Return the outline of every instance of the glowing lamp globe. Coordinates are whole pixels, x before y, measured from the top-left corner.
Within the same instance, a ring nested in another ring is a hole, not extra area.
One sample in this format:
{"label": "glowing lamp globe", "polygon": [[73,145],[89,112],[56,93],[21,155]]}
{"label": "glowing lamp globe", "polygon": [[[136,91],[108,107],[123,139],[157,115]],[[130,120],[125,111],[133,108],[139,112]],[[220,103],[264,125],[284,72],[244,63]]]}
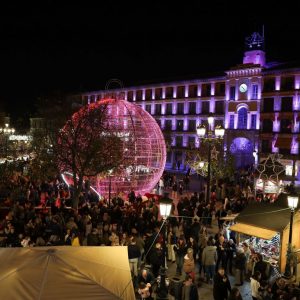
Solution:
{"label": "glowing lamp globe", "polygon": [[152,191],[162,175],[166,161],[166,147],[164,138],[160,128],[154,118],[147,112],[137,105],[124,100],[112,99],[103,99],[89,106],[90,109],[97,109],[102,105],[107,106],[107,122],[117,133],[118,137],[122,139],[123,157],[127,163],[116,170],[108,170],[106,174],[100,174],[89,179],[91,184],[101,196],[108,196],[110,188],[112,195],[122,193],[128,193],[133,189],[136,193],[143,194]]}

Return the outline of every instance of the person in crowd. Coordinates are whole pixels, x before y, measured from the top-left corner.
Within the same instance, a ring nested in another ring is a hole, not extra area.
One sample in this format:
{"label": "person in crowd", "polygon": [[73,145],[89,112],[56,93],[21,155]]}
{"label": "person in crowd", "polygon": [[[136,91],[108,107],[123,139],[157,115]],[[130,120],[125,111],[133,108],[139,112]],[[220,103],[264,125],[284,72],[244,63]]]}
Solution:
{"label": "person in crowd", "polygon": [[115,234],[117,233],[113,231],[109,237],[109,241],[111,242],[111,246],[117,246],[121,245],[119,243],[119,238],[117,234]]}
{"label": "person in crowd", "polygon": [[225,273],[225,271],[223,267],[220,267],[214,277],[213,291],[214,300],[227,300],[228,298],[228,293],[231,292],[231,285],[229,279]]}
{"label": "person in crowd", "polygon": [[195,262],[194,258],[193,249],[188,247],[186,255],[184,256],[183,269],[183,270],[186,274],[192,276],[195,280]]}
{"label": "person in crowd", "polygon": [[136,229],[137,228],[133,228],[132,230],[132,234],[135,239],[136,243],[136,244],[139,248],[141,254],[138,260],[138,269],[141,265],[142,260],[144,253],[145,242],[144,240],[140,235]]}
{"label": "person in crowd", "polygon": [[65,245],[67,245],[71,246],[72,244],[72,236],[70,228],[69,230],[68,228],[64,239],[65,243]]}
{"label": "person in crowd", "polygon": [[273,295],[273,299],[277,300],[278,299],[285,299],[285,298],[289,292],[288,290],[288,286],[284,278],[280,277],[274,282],[271,288],[271,291]]}
{"label": "person in crowd", "polygon": [[246,263],[246,256],[245,256],[243,248],[238,248],[237,251],[237,253],[235,261],[235,284],[236,286],[240,286],[243,285],[244,280],[244,276]]}
{"label": "person in crowd", "polygon": [[199,299],[197,286],[195,285],[194,280],[192,276],[187,275],[184,283],[182,287],[182,296],[181,300],[197,300]]}
{"label": "person in crowd", "polygon": [[233,273],[232,269],[233,263],[233,259],[236,254],[236,246],[233,240],[232,239],[228,239],[230,240],[226,243],[225,252],[226,250],[226,261],[227,259],[226,265],[228,266],[229,274],[232,275]]}
{"label": "person in crowd", "polygon": [[171,197],[175,199],[177,198],[177,192],[178,188],[177,181],[175,180],[172,185],[172,190]]}
{"label": "person in crowd", "polygon": [[152,299],[150,290],[151,286],[151,284],[149,283],[146,284],[142,282],[139,286],[138,290],[138,294],[140,295],[142,300],[147,299],[149,300]]}
{"label": "person in crowd", "polygon": [[177,275],[181,275],[182,274],[182,270],[184,258],[185,254],[186,254],[187,248],[184,238],[181,235],[178,240],[176,244],[175,246],[174,244],[174,248],[176,260],[176,265],[177,265],[176,269],[176,273]]}
{"label": "person in crowd", "polygon": [[80,242],[79,237],[77,231],[74,231],[72,235],[72,240],[71,245],[76,247],[79,246],[80,246]]}
{"label": "person in crowd", "polygon": [[225,239],[222,233],[219,237],[216,244],[217,250],[217,256],[216,271],[216,273],[218,269],[220,265],[221,266],[226,270],[226,264],[227,260],[226,255],[226,244]]}
{"label": "person in crowd", "polygon": [[157,277],[159,273],[159,270],[162,265],[163,267],[165,263],[163,260],[163,251],[162,246],[160,243],[156,243],[154,251],[153,250],[150,254],[150,261],[152,268],[153,273],[155,277]]}
{"label": "person in crowd", "polygon": [[187,243],[187,247],[192,249],[193,251],[193,256],[195,262],[196,260],[196,255],[198,252],[198,245],[196,241],[193,236],[190,236]]}
{"label": "person in crowd", "polygon": [[174,264],[176,259],[175,255],[174,246],[176,245],[177,239],[175,232],[174,234],[172,228],[170,228],[168,233],[167,240],[168,258],[168,260],[173,262]]}
{"label": "person in crowd", "polygon": [[152,287],[154,284],[156,280],[156,279],[153,274],[152,274],[150,270],[143,268],[138,275],[137,282],[139,287],[142,285],[147,286],[149,290],[151,296],[152,292]]}
{"label": "person in crowd", "polygon": [[243,242],[242,245],[244,252],[244,253],[246,257],[245,275],[245,278],[248,279],[249,279],[250,267],[251,267],[250,265],[251,251],[249,245],[245,242]]}
{"label": "person in crowd", "polygon": [[97,228],[93,228],[91,232],[91,233],[88,234],[87,239],[87,246],[99,246],[101,243],[99,233]]}
{"label": "person in crowd", "polygon": [[261,280],[266,281],[267,281],[269,276],[268,275],[268,263],[264,261],[262,255],[258,253],[255,260],[254,271],[254,272],[259,271],[261,275]]}
{"label": "person in crowd", "polygon": [[203,268],[202,259],[202,254],[204,249],[207,245],[208,238],[207,231],[205,226],[201,226],[199,233],[198,244],[198,255],[199,269],[199,273],[201,276],[201,272]]}
{"label": "person in crowd", "polygon": [[128,255],[130,268],[133,280],[136,286],[136,281],[138,274],[138,260],[141,254],[140,251],[139,247],[136,244],[136,240],[132,236],[130,244],[128,246]]}
{"label": "person in crowd", "polygon": [[243,299],[240,292],[238,288],[234,287],[234,289],[233,287],[229,295],[228,300],[243,300]]}
{"label": "person in crowd", "polygon": [[202,255],[202,265],[203,265],[206,277],[206,282],[208,283],[212,282],[215,271],[215,269],[217,258],[217,253],[216,246],[214,245],[212,240],[208,240],[207,245],[203,250]]}
{"label": "person in crowd", "polygon": [[261,291],[261,287],[260,283],[261,277],[261,273],[259,271],[255,271],[253,275],[250,279],[251,292],[252,298],[254,300],[262,300]]}

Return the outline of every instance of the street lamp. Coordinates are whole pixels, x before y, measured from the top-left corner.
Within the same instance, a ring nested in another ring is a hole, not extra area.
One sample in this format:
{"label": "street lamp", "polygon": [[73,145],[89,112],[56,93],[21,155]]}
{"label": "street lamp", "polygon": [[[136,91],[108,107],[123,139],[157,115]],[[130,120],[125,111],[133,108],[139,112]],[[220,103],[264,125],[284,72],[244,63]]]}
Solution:
{"label": "street lamp", "polygon": [[285,270],[284,275],[286,278],[290,278],[291,276],[291,265],[292,245],[292,240],[293,220],[295,208],[298,206],[298,196],[296,195],[287,195],[288,205],[291,210],[290,221],[289,237],[287,253],[287,257]]}
{"label": "street lamp", "polygon": [[165,193],[165,197],[160,200],[159,208],[160,210],[160,215],[162,216],[163,220],[163,264],[160,269],[160,278],[159,285],[157,289],[157,299],[168,299],[168,290],[166,284],[166,243],[167,229],[167,225],[166,223],[171,211],[173,200],[169,198],[167,193]]}
{"label": "street lamp", "polygon": [[210,197],[210,191],[211,171],[211,152],[212,144],[219,142],[223,138],[225,133],[225,129],[220,126],[216,126],[213,132],[211,128],[214,121],[214,117],[209,115],[208,120],[208,131],[204,125],[200,125],[196,127],[197,134],[200,140],[204,140],[203,141],[208,143],[208,156],[207,185],[206,198],[206,202],[208,202]]}
{"label": "street lamp", "polygon": [[0,128],[0,133],[5,135],[5,156],[7,159],[8,145],[8,137],[12,134],[14,134],[15,130],[14,128],[10,128],[8,123],[6,123],[4,128]]}

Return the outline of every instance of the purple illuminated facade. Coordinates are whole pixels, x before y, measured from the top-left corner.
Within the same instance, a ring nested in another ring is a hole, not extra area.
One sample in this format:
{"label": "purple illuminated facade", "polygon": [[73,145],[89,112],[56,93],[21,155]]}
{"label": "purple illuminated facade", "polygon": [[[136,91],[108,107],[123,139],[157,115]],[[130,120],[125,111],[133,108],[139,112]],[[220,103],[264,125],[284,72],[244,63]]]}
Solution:
{"label": "purple illuminated facade", "polygon": [[185,169],[186,152],[191,148],[200,146],[196,133],[196,127],[200,124],[207,124],[208,113],[214,113],[214,126],[221,125],[225,127],[224,151],[230,151],[235,157],[237,167],[245,167],[253,163],[257,163],[267,157],[269,153],[282,153],[281,163],[286,167],[286,175],[294,175],[300,178],[299,144],[300,136],[299,126],[300,116],[300,67],[281,64],[267,63],[264,48],[264,37],[258,33],[253,33],[246,41],[246,47],[242,64],[237,65],[215,77],[160,83],[151,85],[137,86],[112,90],[103,90],[81,94],[84,103],[91,103],[106,96],[122,94],[128,102],[133,102],[153,116],[162,130],[171,134],[171,142],[168,148],[166,168],[177,168],[177,162],[180,162],[180,169]]}

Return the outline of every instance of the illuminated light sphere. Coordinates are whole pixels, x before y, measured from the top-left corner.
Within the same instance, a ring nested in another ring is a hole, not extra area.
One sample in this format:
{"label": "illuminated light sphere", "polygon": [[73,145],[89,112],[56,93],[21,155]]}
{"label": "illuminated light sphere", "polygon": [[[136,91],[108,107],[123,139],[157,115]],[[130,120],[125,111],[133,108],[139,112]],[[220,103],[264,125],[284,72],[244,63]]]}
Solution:
{"label": "illuminated light sphere", "polygon": [[107,105],[108,117],[108,123],[116,130],[118,135],[122,140],[124,161],[130,162],[123,167],[117,170],[111,170],[105,175],[99,175],[89,179],[93,187],[103,196],[108,196],[110,182],[111,184],[111,196],[116,195],[121,192],[128,193],[132,190],[142,195],[147,192],[151,192],[161,177],[166,163],[166,147],[164,138],[161,130],[154,118],[147,112],[137,105],[124,100],[110,99],[104,99],[90,105],[91,109],[96,109],[101,105]]}

